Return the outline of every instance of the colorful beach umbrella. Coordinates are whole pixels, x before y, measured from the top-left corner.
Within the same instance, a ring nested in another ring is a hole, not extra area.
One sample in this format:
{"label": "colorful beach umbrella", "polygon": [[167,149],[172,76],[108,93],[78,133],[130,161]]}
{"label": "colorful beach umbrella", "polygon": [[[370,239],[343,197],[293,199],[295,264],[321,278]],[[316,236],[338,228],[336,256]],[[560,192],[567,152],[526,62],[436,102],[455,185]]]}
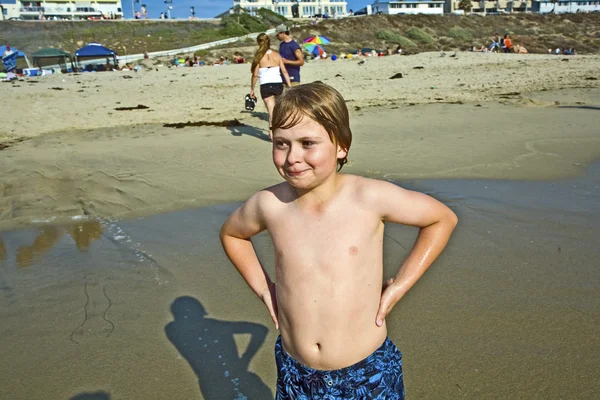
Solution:
{"label": "colorful beach umbrella", "polygon": [[305,43],[304,45],[305,49],[312,53],[312,54],[319,55],[323,54],[325,52],[324,51],[323,47],[317,44],[313,43]]}
{"label": "colorful beach umbrella", "polygon": [[316,35],[308,38],[303,41],[305,43],[324,44],[330,44],[330,42],[331,42],[329,38],[322,36]]}

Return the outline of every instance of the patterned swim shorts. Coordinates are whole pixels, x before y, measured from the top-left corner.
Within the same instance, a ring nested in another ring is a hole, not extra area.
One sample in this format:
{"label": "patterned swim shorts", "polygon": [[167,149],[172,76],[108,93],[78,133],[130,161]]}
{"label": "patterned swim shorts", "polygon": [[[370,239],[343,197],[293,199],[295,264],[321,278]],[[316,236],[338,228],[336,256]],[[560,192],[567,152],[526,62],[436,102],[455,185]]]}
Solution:
{"label": "patterned swim shorts", "polygon": [[381,346],[365,359],[351,366],[336,370],[316,370],[301,364],[286,353],[282,346],[281,337],[276,340],[275,353],[278,375],[276,392],[278,400],[404,400],[404,389],[402,369],[402,357],[401,353],[388,337]]}

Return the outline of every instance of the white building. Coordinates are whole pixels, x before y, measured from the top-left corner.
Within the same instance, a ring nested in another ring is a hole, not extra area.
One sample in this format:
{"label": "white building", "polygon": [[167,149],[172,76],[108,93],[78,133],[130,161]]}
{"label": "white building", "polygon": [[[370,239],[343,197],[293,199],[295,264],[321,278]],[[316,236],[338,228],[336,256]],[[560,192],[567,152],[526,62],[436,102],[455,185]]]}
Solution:
{"label": "white building", "polygon": [[[471,7],[470,14],[477,14],[481,15],[494,14],[503,14],[525,12],[532,12],[532,0],[479,0],[477,1],[471,1]],[[447,0],[445,13],[453,13],[462,14],[464,13],[459,7],[460,0]]]}
{"label": "white building", "polygon": [[380,13],[392,15],[401,14],[443,14],[445,0],[398,0],[386,1],[377,0],[370,6],[371,13],[376,14]]}
{"label": "white building", "polygon": [[233,0],[233,7],[239,6],[249,11],[252,15],[261,8],[270,10],[287,18],[309,18],[315,15],[322,15],[326,14],[333,18],[347,16],[347,2],[342,0],[304,0],[300,1],[278,0]]}
{"label": "white building", "polygon": [[121,0],[47,0],[32,1],[18,0],[19,18],[26,20],[51,19],[67,19],[71,20],[111,18],[118,19],[123,18],[123,14]]}
{"label": "white building", "polygon": [[8,20],[12,18],[18,18],[19,16],[19,5],[15,3],[13,4],[8,4],[4,3],[0,0],[1,11],[2,15],[0,16],[0,20]]}
{"label": "white building", "polygon": [[600,12],[600,1],[597,0],[593,1],[560,0],[558,0],[554,3],[548,0],[544,0],[542,1],[533,1],[532,12],[547,13],[553,12],[557,14],[562,13],[591,12]]}

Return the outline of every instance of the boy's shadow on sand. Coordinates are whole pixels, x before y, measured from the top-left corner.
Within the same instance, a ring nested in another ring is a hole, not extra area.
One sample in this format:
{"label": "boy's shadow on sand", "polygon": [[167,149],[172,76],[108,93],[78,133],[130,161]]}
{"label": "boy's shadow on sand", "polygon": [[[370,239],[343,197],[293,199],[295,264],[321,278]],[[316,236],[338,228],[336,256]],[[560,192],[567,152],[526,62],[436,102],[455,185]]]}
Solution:
{"label": "boy's shadow on sand", "polygon": [[[198,378],[201,392],[205,400],[253,399],[262,400],[274,399],[270,390],[255,373],[248,371],[250,361],[264,343],[268,330],[264,325],[247,322],[239,322],[221,321],[206,317],[207,313],[199,301],[193,297],[183,296],[176,299],[171,306],[174,321],[166,325],[165,332],[168,338],[180,353],[188,362]],[[233,334],[250,334],[250,341],[245,352],[239,356]]]}

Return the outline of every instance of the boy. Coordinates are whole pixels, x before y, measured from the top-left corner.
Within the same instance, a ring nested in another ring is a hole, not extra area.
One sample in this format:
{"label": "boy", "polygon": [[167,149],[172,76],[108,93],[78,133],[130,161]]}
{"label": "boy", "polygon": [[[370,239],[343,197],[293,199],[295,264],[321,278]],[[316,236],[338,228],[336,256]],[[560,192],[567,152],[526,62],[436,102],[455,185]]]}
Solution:
{"label": "boy", "polygon": [[[222,227],[220,236],[226,254],[250,287],[265,304],[280,334],[275,349],[278,372],[277,399],[311,399],[332,398],[357,399],[404,399],[400,352],[387,337],[385,318],[392,308],[415,283],[443,250],[457,222],[455,214],[443,204],[426,195],[406,190],[387,182],[337,173],[346,162],[352,138],[347,109],[343,98],[336,90],[322,83],[312,83],[288,89],[278,100],[273,113],[273,161],[284,182],[258,192],[232,214]],[[383,245],[384,221],[421,227],[416,244],[396,276],[383,284]],[[267,229],[274,243],[276,285],[263,269],[249,238]]]}

